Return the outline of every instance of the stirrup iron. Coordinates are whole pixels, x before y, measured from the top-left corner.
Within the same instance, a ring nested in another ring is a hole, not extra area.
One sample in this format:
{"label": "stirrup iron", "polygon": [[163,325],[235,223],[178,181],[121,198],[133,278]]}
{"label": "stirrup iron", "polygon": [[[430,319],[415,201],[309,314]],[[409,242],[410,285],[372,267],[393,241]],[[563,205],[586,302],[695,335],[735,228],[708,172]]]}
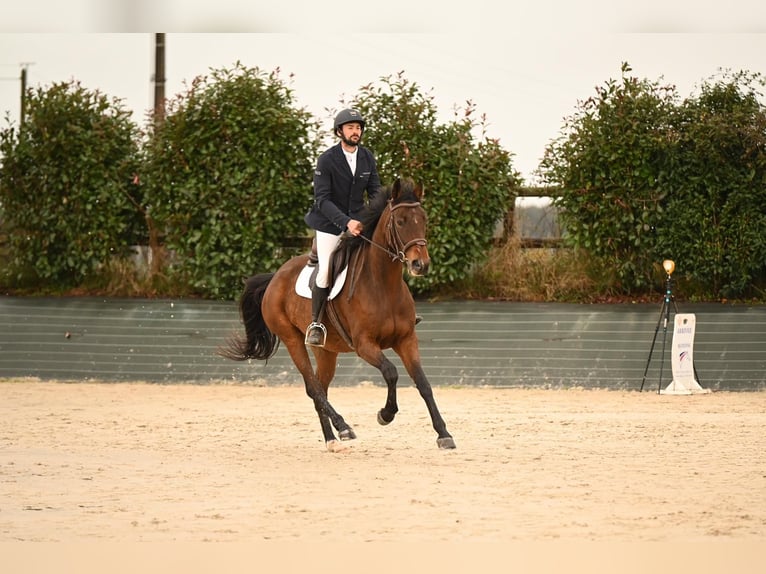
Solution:
{"label": "stirrup iron", "polygon": [[[327,332],[326,328],[323,323],[315,322],[311,322],[307,328],[304,341],[305,345],[317,347],[324,347],[326,342]],[[315,329],[319,329],[321,332],[321,340],[319,343],[315,342],[310,342],[309,339]]]}

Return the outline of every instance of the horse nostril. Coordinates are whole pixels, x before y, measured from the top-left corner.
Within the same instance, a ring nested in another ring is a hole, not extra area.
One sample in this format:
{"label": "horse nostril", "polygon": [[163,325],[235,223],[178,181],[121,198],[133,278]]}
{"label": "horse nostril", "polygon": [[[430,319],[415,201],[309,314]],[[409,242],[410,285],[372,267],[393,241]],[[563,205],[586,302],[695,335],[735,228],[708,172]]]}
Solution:
{"label": "horse nostril", "polygon": [[428,271],[428,267],[429,267],[428,263],[420,259],[415,259],[412,263],[412,270],[420,275],[425,275]]}

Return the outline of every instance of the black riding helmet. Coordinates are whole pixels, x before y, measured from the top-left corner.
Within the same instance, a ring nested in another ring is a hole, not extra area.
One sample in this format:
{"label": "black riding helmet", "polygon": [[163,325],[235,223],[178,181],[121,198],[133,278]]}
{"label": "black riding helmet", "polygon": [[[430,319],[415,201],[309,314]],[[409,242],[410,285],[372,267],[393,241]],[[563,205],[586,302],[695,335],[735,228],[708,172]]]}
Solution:
{"label": "black riding helmet", "polygon": [[360,124],[363,132],[365,128],[365,121],[358,110],[348,108],[350,109],[345,109],[339,112],[336,117],[334,123],[334,133],[338,136],[338,131],[341,126],[347,123],[356,122]]}

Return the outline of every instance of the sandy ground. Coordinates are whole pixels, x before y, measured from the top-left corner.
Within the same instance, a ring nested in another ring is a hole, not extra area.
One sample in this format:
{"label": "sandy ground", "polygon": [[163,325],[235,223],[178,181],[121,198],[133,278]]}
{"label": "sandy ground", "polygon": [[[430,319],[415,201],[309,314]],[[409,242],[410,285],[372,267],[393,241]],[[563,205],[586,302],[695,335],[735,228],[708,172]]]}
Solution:
{"label": "sandy ground", "polygon": [[326,451],[313,406],[300,387],[57,383],[0,381],[0,542],[308,542],[476,543],[561,541],[703,543],[723,541],[766,543],[766,392],[671,396],[631,391],[435,388],[437,401],[458,448],[439,451],[423,401],[412,386],[400,388],[398,417],[390,426],[378,426],[375,415],[386,399],[382,386],[332,387],[330,400],[359,436],[344,453]]}

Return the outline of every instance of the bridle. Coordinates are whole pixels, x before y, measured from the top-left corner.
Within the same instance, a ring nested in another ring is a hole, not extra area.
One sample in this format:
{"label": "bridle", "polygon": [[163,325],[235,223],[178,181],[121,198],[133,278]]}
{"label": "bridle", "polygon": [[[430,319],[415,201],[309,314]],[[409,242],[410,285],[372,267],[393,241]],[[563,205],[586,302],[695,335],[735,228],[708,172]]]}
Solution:
{"label": "bridle", "polygon": [[[394,225],[393,224],[393,211],[402,207],[414,208],[420,206],[420,202],[410,202],[391,205],[389,199],[390,211],[389,218],[386,225],[386,241],[387,245],[382,245],[362,235],[360,235],[364,241],[386,252],[392,259],[392,261],[399,261],[404,264],[407,263],[406,252],[409,248],[415,245],[423,247],[427,245],[426,238],[416,238],[404,243]],[[393,251],[388,247],[394,247]]]}
{"label": "bridle", "polygon": [[[358,236],[371,245],[387,253],[393,262],[397,261],[407,265],[406,251],[413,245],[426,246],[427,242],[425,238],[417,238],[404,243],[394,225],[392,212],[401,207],[415,208],[420,206],[420,202],[410,202],[393,205],[389,198],[388,202],[390,210],[385,232],[386,240],[385,246],[363,235]],[[327,310],[339,334],[350,348],[354,349],[353,341],[345,329],[336,309],[334,300],[328,300]],[[351,300],[364,265],[365,258],[362,254],[360,261],[353,265],[347,293],[347,299]]]}

